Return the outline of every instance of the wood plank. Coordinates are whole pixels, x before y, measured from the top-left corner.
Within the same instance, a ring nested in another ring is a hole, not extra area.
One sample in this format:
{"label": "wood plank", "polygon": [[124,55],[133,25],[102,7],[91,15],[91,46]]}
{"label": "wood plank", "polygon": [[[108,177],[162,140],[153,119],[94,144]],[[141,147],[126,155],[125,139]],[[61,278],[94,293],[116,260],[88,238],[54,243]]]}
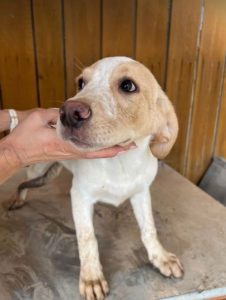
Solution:
{"label": "wood plank", "polygon": [[216,134],[216,142],[214,154],[216,156],[220,156],[226,158],[226,64],[225,62],[224,79],[223,77],[222,87],[221,102],[219,115],[219,119],[218,126]]}
{"label": "wood plank", "polygon": [[35,67],[34,53],[32,33],[32,26],[30,1],[26,0],[20,0],[16,1],[10,0],[0,0],[0,17],[1,21],[0,32],[0,66],[1,64],[0,73],[0,79],[2,94],[3,107],[5,108],[26,109],[34,107],[38,105],[37,100],[36,86]]}
{"label": "wood plank", "polygon": [[226,0],[215,0],[217,1],[206,0],[205,3],[204,20],[202,32],[202,39],[200,49],[196,87],[194,102],[194,106],[193,119],[191,129],[191,136],[189,148],[188,165],[186,172],[186,175],[194,182],[198,182],[209,165],[213,152],[215,127],[216,118],[224,65],[225,51],[224,41],[226,38],[226,17],[225,19],[226,4]]}
{"label": "wood plank", "polygon": [[[3,107],[2,102],[2,96],[1,89],[1,85],[0,88],[0,111]],[[0,132],[0,139],[4,137],[4,133],[2,132]]]}
{"label": "wood plank", "polygon": [[122,0],[103,0],[103,26],[102,30],[103,34],[102,41],[103,41],[102,48],[102,53],[104,57],[109,56],[126,56],[133,57],[135,48],[134,46],[135,40],[135,9],[136,9],[134,0],[124,0],[122,5]]}
{"label": "wood plank", "polygon": [[146,65],[152,72],[162,87],[164,85],[165,73],[167,42],[168,23],[169,17],[169,1],[161,0],[157,1],[153,0],[139,0],[137,3],[137,14],[136,37],[136,59],[140,61]]}
{"label": "wood plank", "polygon": [[38,79],[40,107],[58,107],[65,98],[64,62],[63,43],[62,20],[62,13],[61,0],[33,0],[33,6],[34,20],[35,38],[37,61]]}
{"label": "wood plank", "polygon": [[93,63],[100,58],[100,34],[101,12],[101,0],[78,0],[76,1],[72,0],[64,1],[64,9],[65,31],[65,44],[66,58],[67,80],[67,96],[70,97],[75,94],[75,77],[80,73],[80,69]]}
{"label": "wood plank", "polygon": [[178,117],[179,125],[179,134],[175,146],[166,160],[168,163],[183,174],[185,170],[186,156],[186,146],[190,115],[190,109],[192,101],[193,83],[196,64],[197,44],[197,40],[199,32],[199,26],[201,14],[201,1],[193,0],[189,1],[183,0],[173,0],[171,23],[170,40],[168,60],[167,73],[166,92],[173,103]]}

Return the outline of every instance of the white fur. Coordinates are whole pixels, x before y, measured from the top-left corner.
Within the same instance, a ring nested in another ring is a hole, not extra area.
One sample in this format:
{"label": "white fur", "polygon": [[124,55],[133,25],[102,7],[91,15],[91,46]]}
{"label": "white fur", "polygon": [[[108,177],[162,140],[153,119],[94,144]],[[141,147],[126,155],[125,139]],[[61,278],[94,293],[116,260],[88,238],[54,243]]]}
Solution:
{"label": "white fur", "polygon": [[[71,171],[75,175],[73,181],[71,193],[72,193],[72,199],[74,191],[80,195],[93,205],[96,202],[100,201],[117,206],[126,200],[142,190],[149,187],[155,176],[157,171],[157,160],[151,153],[148,146],[149,144],[149,137],[138,143],[138,147],[127,152],[118,155],[117,157],[101,159],[83,160],[77,160],[72,163],[67,161],[63,162],[64,166]],[[137,159],[141,157],[143,159]]]}
{"label": "white fur", "polygon": [[81,264],[80,290],[83,295],[83,288],[86,292],[86,282],[100,280],[104,277],[99,258],[98,247],[94,232],[93,224],[92,220],[93,216],[94,204],[99,201],[111,204],[117,206],[126,200],[130,198],[142,235],[142,239],[146,247],[151,261],[153,261],[153,255],[164,257],[164,250],[158,241],[151,208],[149,187],[155,177],[157,170],[157,160],[151,153],[149,146],[149,137],[141,141],[137,142],[138,147],[127,152],[120,154],[116,157],[104,159],[82,160],[77,160],[72,163],[67,161],[63,162],[64,166],[74,174],[71,192],[72,209],[73,217],[76,228]]}
{"label": "white fur", "polygon": [[[67,161],[63,162],[64,166],[74,174],[71,191],[72,211],[74,221],[76,229],[81,264],[80,285],[80,291],[82,295],[86,295],[89,290],[89,281],[94,282],[98,281],[101,286],[107,286],[102,270],[100,262],[97,242],[94,231],[93,222],[93,218],[94,204],[99,201],[111,204],[117,206],[124,202],[126,199],[130,198],[134,213],[141,231],[141,237],[147,251],[150,260],[164,275],[168,276],[173,275],[180,278],[182,268],[179,261],[176,256],[166,251],[158,241],[157,234],[152,213],[150,192],[149,187],[153,181],[157,172],[158,161],[152,154],[149,148],[149,137],[138,143],[138,147],[113,158],[88,160],[77,160],[72,163]],[[103,299],[101,294],[98,299]],[[170,268],[174,268],[173,272]]]}
{"label": "white fur", "polygon": [[[149,145],[150,139],[154,137],[150,135],[143,139],[136,141],[137,148],[132,149],[113,158],[101,159],[66,161],[62,163],[74,176],[71,190],[72,212],[77,234],[80,259],[81,263],[80,284],[80,293],[89,300],[95,298],[99,300],[103,299],[108,290],[108,286],[103,274],[101,264],[99,258],[98,245],[95,236],[92,217],[93,219],[94,204],[99,201],[111,204],[117,206],[127,199],[130,199],[134,212],[136,218],[141,231],[141,238],[147,250],[150,261],[165,275],[179,277],[182,275],[182,268],[180,263],[176,256],[166,251],[161,245],[158,240],[151,207],[151,196],[149,191],[149,187],[156,176],[158,163],[156,157],[154,157],[150,150]],[[118,117],[115,108],[117,99],[114,99],[109,86],[109,79],[113,71],[120,63],[129,62],[132,60],[124,57],[117,58],[105,58],[97,63],[91,78],[88,83],[78,95],[68,100],[86,97],[94,97],[104,102],[106,114],[111,114],[113,119]],[[60,133],[60,122],[57,123],[57,132]]]}

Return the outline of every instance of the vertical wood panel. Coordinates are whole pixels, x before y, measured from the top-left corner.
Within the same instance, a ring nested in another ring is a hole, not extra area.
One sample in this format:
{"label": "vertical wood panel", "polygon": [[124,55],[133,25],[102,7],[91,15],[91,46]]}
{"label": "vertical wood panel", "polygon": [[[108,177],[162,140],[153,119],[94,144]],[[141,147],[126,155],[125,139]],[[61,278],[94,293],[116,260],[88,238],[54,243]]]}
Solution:
{"label": "vertical wood panel", "polygon": [[60,102],[64,101],[65,97],[64,74],[64,65],[63,44],[62,19],[61,0],[33,0],[34,25],[35,31],[35,39],[37,60],[38,80],[40,103],[41,107],[55,107],[59,106]]}
{"label": "vertical wood panel", "polygon": [[194,108],[192,125],[191,130],[191,137],[189,151],[187,175],[191,180],[195,182],[199,181],[209,164],[213,153],[213,145],[218,103],[220,91],[220,86],[224,63],[225,51],[224,42],[226,38],[226,17],[225,19],[226,4],[226,0],[206,0],[205,2],[204,19],[201,44],[200,49],[200,53],[194,103]]}
{"label": "vertical wood panel", "polygon": [[186,147],[190,110],[192,99],[192,94],[195,75],[197,56],[197,46],[201,14],[201,1],[193,0],[188,1],[184,0],[173,0],[171,23],[170,41],[168,61],[166,92],[173,103],[178,117],[179,125],[179,134],[175,145],[169,156],[167,157],[166,161],[172,166],[182,173],[185,171]]}
{"label": "vertical wood panel", "polygon": [[26,0],[20,0],[16,1],[10,0],[0,0],[0,18],[1,22],[0,31],[0,66],[1,64],[0,73],[0,83],[1,85],[3,108],[27,109],[37,106],[36,84],[35,71],[34,55],[31,18],[31,12],[30,1]]}
{"label": "vertical wood panel", "polygon": [[164,85],[166,56],[167,42],[168,23],[169,17],[169,1],[163,0],[139,0],[137,3],[137,20],[136,59],[140,61],[146,65],[152,72],[162,87]]}
{"label": "vertical wood panel", "polygon": [[135,0],[103,0],[103,26],[102,30],[103,34],[103,41],[102,50],[103,56],[126,56],[133,57],[135,47],[134,43],[135,33]]}
{"label": "vertical wood panel", "polygon": [[215,156],[220,156],[226,158],[226,64],[225,62],[224,77],[222,81],[222,88],[221,101],[219,117],[219,121],[217,131],[216,133],[217,135],[216,139]]}
{"label": "vertical wood panel", "polygon": [[[1,85],[0,87],[0,111],[3,107],[2,102],[2,98]],[[4,133],[2,132],[0,132],[0,139],[4,137]]]}
{"label": "vertical wood panel", "polygon": [[93,1],[85,0],[68,0],[64,1],[65,23],[65,41],[66,57],[67,79],[67,96],[70,97],[74,95],[75,91],[75,78],[80,72],[81,62],[83,66],[87,66],[93,63],[100,58],[100,43],[101,5],[100,0],[91,0]]}

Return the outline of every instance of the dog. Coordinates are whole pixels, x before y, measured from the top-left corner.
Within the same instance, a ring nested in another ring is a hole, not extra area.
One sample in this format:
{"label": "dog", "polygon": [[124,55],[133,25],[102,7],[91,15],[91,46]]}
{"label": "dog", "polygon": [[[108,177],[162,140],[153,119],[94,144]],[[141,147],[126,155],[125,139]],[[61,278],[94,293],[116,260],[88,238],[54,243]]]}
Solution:
{"label": "dog", "polygon": [[100,60],[84,70],[77,80],[78,93],[64,103],[60,109],[60,115],[56,127],[58,135],[63,139],[69,141],[81,150],[90,151],[106,148],[116,145],[126,145],[134,142],[136,147],[114,157],[88,160],[84,159],[51,164],[41,164],[31,167],[28,172],[29,181],[21,184],[18,190],[18,196],[10,205],[10,209],[21,207],[25,202],[28,188],[41,186],[58,175],[63,165],[74,174],[71,191],[72,213],[76,229],[81,267],[79,287],[81,295],[88,300],[96,299],[103,300],[109,291],[108,284],[104,276],[99,258],[98,246],[94,231],[92,218],[95,203],[99,201],[118,206],[129,198],[137,221],[140,228],[142,241],[147,251],[150,262],[164,275],[168,277],[172,276],[178,278],[183,275],[183,268],[178,258],[173,254],[166,251],[158,240],[151,207],[151,197],[149,188],[157,173],[158,158],[162,159],[168,154],[176,140],[178,132],[178,122],[173,106],[150,71],[142,64],[128,57],[109,57]]}

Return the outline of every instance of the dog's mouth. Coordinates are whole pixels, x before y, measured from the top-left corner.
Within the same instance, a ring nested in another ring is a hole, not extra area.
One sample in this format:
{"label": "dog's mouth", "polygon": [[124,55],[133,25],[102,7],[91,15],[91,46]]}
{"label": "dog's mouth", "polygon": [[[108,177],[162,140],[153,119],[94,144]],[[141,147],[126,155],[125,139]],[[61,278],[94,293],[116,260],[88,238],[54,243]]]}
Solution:
{"label": "dog's mouth", "polygon": [[96,143],[95,144],[87,142],[88,141],[83,141],[79,139],[75,136],[72,136],[66,139],[68,140],[74,144],[77,148],[83,149],[87,151],[93,151],[105,149],[110,148],[117,146],[125,147],[131,145],[129,144],[133,145],[134,143],[131,139],[127,139],[119,143],[114,144],[110,145],[107,145]]}
{"label": "dog's mouth", "polygon": [[76,137],[74,136],[72,136],[67,139],[70,141],[76,146],[80,148],[94,148],[94,146],[90,143],[83,141],[82,141]]}

